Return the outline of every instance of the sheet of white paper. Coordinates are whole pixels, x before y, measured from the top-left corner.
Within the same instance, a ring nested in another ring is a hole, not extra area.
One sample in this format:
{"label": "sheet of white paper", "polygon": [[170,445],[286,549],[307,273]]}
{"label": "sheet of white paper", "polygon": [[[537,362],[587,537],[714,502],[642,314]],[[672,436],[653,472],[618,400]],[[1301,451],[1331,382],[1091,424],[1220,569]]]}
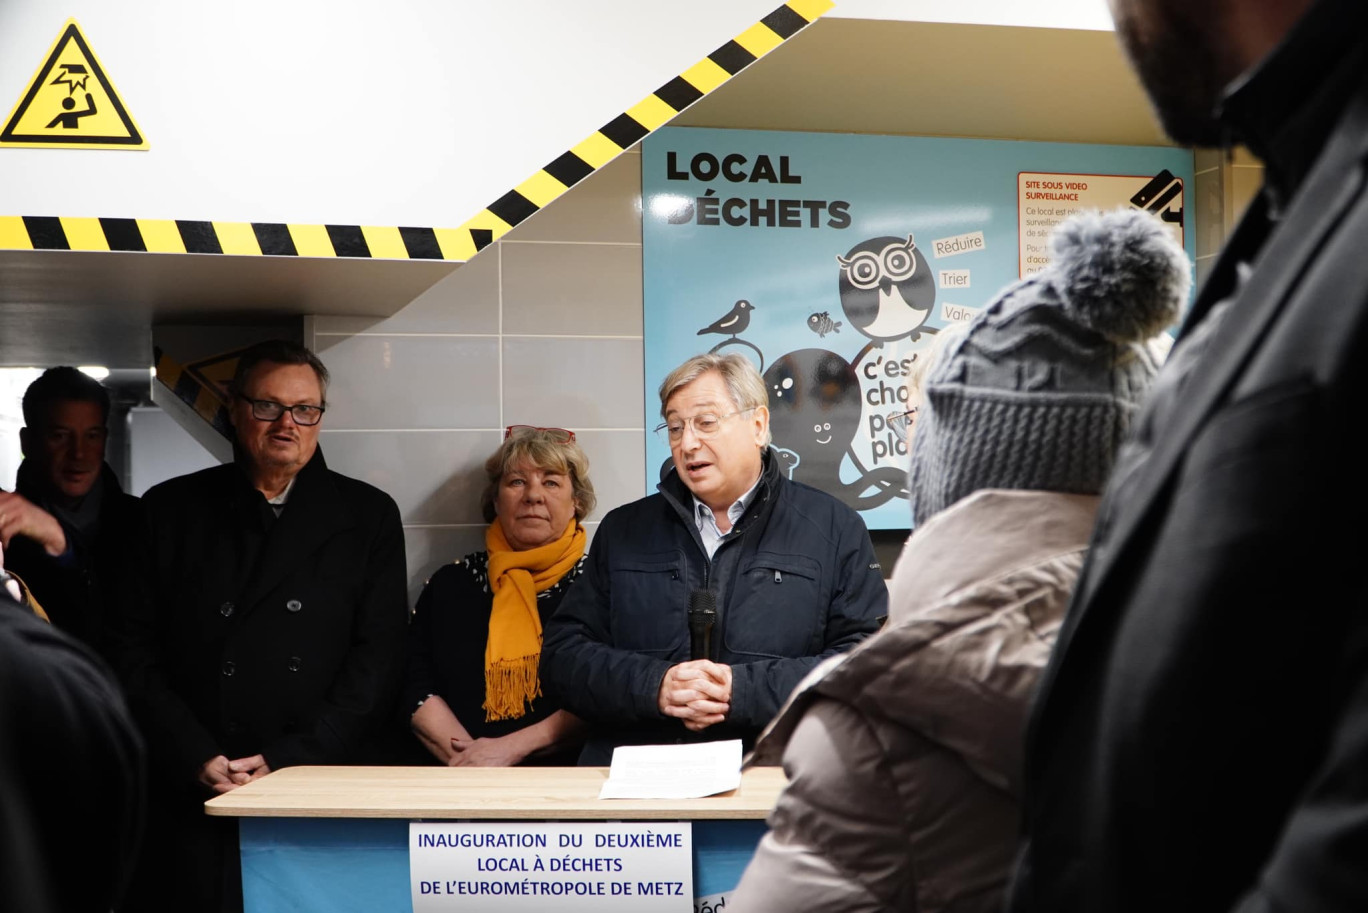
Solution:
{"label": "sheet of white paper", "polygon": [[739,788],[741,775],[742,745],[740,740],[694,743],[695,744],[621,746],[614,750],[608,779],[601,789],[599,799],[657,798],[664,799],[702,798]]}

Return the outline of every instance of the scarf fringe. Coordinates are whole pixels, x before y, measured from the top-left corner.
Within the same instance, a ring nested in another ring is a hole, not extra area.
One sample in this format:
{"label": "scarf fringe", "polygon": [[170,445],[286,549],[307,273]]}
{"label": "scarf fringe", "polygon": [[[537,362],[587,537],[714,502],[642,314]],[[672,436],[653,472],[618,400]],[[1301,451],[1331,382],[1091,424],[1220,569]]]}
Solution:
{"label": "scarf fringe", "polygon": [[486,711],[486,721],[520,718],[527,714],[533,700],[542,695],[537,672],[539,656],[535,654],[514,659],[501,660],[486,666],[485,674],[486,698],[482,708]]}

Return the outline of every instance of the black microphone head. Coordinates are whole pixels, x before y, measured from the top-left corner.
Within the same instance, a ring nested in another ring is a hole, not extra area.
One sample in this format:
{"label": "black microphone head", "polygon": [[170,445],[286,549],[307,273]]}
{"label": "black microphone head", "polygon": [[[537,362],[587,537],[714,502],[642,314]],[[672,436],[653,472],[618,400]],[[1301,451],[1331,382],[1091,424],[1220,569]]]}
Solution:
{"label": "black microphone head", "polygon": [[705,589],[696,589],[691,594],[689,611],[690,615],[716,614],[716,600],[715,595],[712,591]]}
{"label": "black microphone head", "polygon": [[707,589],[695,589],[690,596],[690,605],[688,615],[688,623],[690,634],[690,651],[691,659],[711,659],[711,633],[717,617],[715,594]]}

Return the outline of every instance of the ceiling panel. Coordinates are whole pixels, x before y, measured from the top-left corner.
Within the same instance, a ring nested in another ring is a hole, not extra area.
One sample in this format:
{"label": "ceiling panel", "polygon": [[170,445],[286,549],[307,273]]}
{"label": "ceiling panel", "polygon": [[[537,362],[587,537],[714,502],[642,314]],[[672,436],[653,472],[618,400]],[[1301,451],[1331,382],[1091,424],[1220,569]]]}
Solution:
{"label": "ceiling panel", "polygon": [[1112,32],[915,22],[823,19],[676,118],[672,125],[986,138],[1139,145],[1172,145],[1160,130]]}
{"label": "ceiling panel", "polygon": [[275,317],[314,314],[389,316],[460,266],[452,262],[57,251],[0,251],[0,365],[100,364],[124,367],[151,364],[151,325],[164,322],[252,323]]}

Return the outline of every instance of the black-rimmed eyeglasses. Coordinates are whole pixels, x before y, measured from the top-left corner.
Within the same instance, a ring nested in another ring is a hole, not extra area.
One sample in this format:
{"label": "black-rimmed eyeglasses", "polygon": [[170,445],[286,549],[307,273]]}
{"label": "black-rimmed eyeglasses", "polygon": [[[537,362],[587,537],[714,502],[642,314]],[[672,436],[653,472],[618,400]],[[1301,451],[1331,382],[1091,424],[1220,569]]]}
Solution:
{"label": "black-rimmed eyeglasses", "polygon": [[326,407],[307,404],[298,404],[287,406],[276,401],[252,399],[244,397],[243,399],[250,404],[253,418],[269,422],[278,420],[287,410],[296,424],[303,426],[310,426],[318,424]]}

